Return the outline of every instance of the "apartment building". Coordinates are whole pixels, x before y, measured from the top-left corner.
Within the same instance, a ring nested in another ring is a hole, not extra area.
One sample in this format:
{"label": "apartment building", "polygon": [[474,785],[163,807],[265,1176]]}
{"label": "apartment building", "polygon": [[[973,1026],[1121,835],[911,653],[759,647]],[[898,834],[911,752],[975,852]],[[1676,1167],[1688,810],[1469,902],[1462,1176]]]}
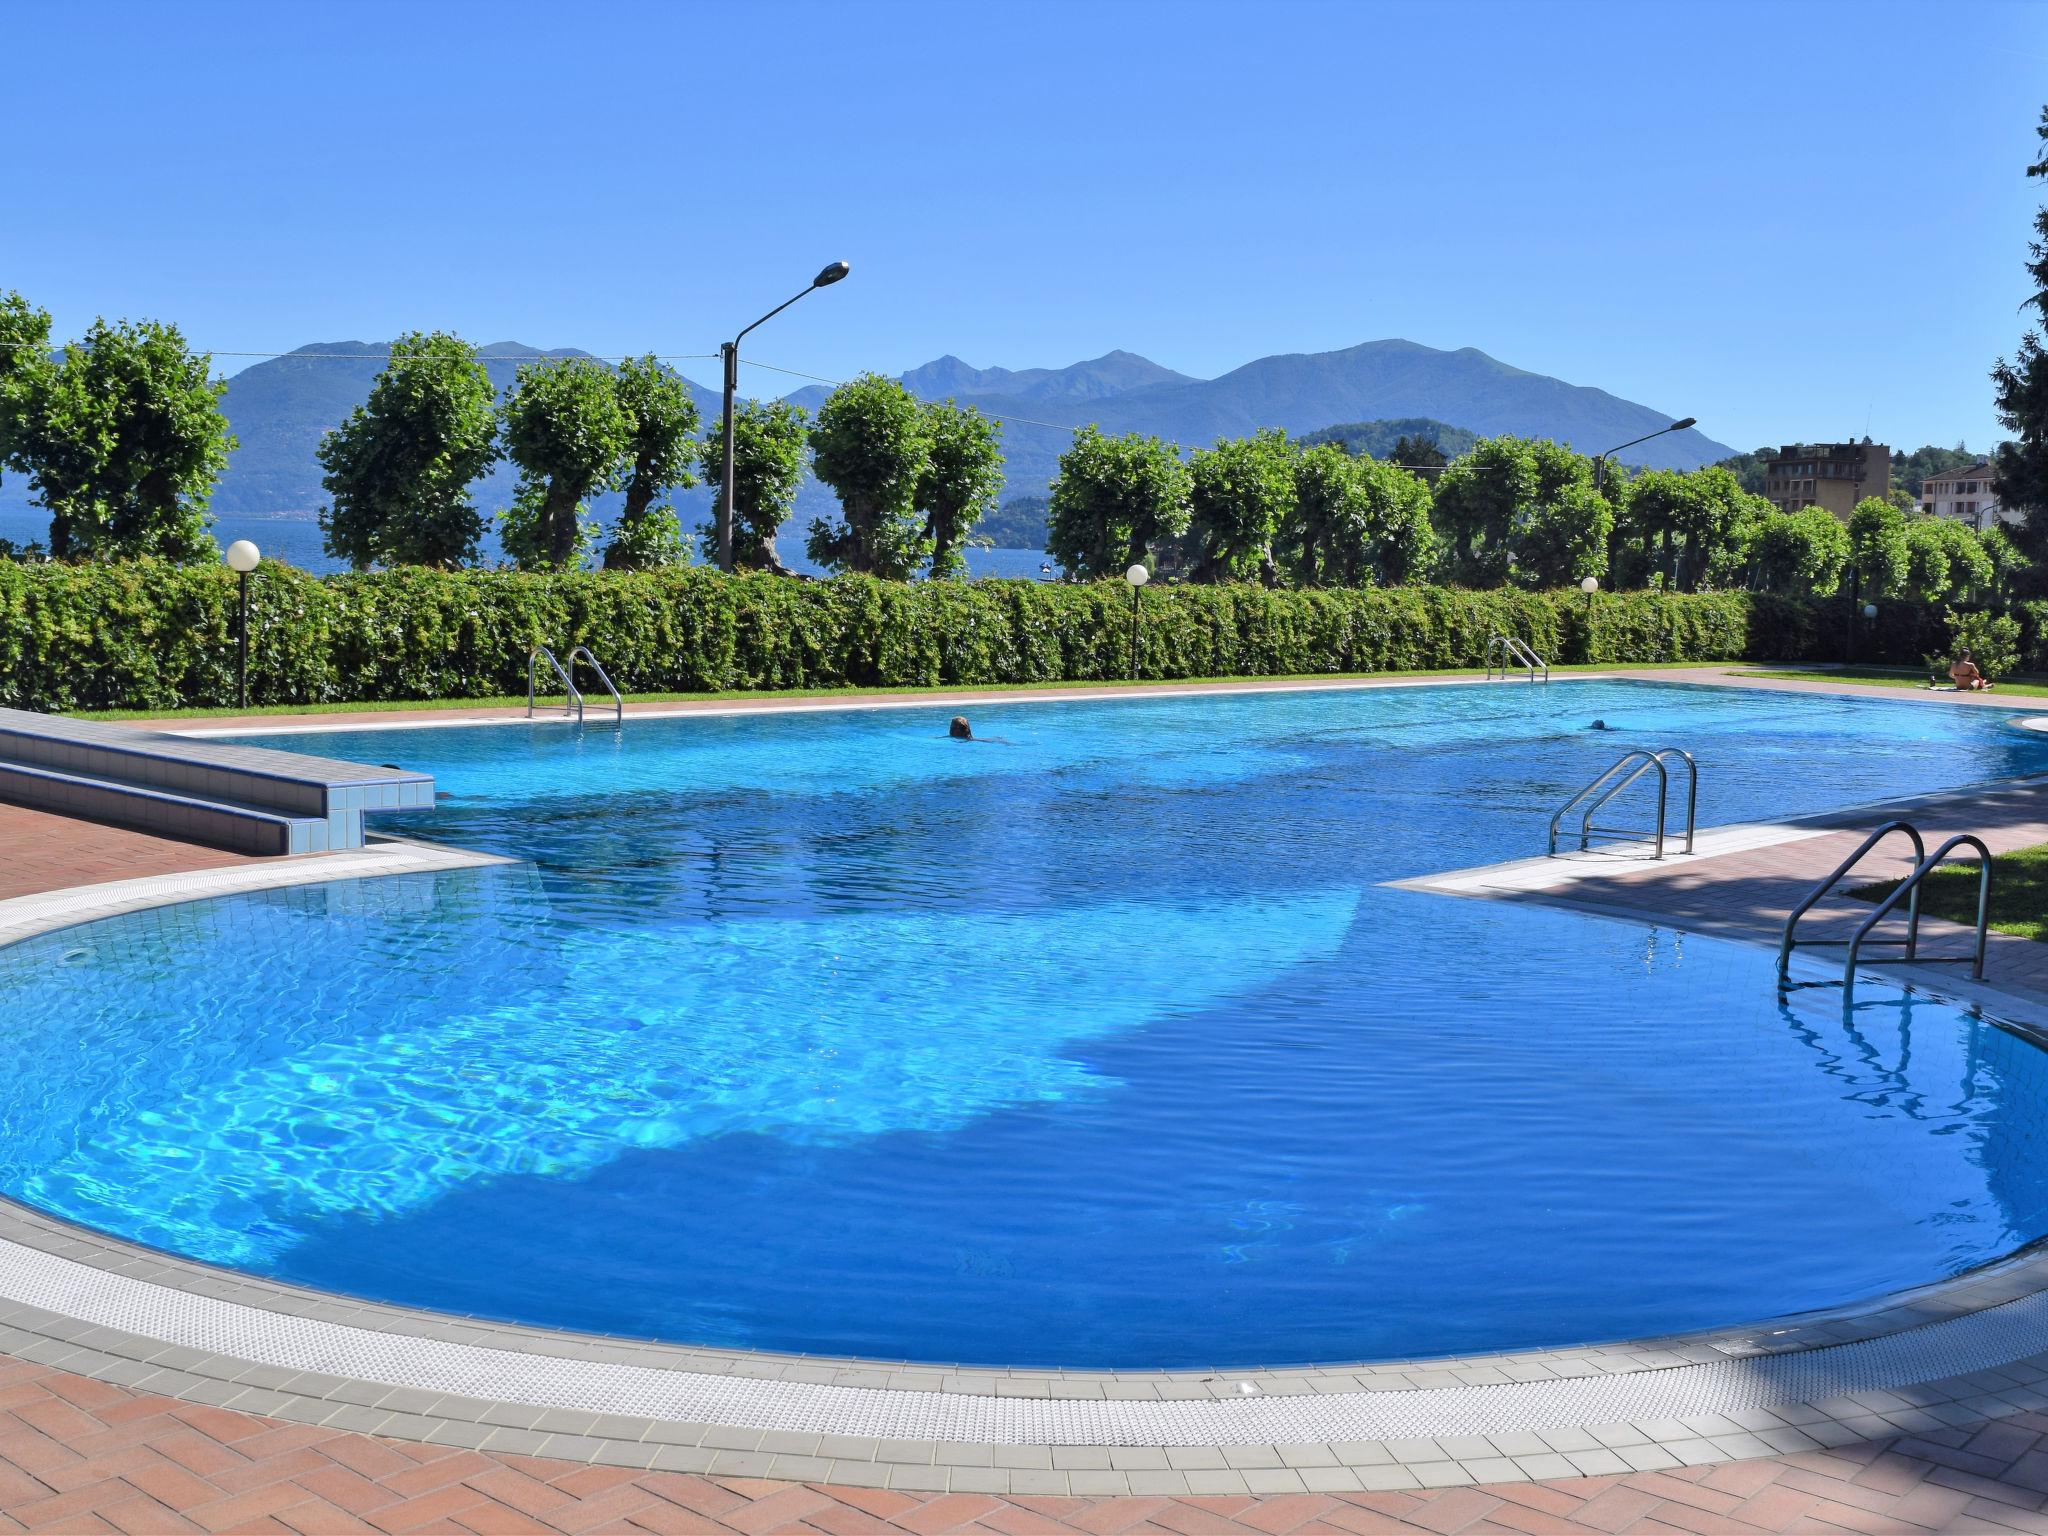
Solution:
{"label": "apartment building", "polygon": [[1979,459],[1975,463],[1925,478],[1919,501],[1924,512],[1961,521],[1978,530],[2001,524],[2013,524],[2024,520],[2021,512],[2008,512],[2001,507],[1992,483],[1992,469],[1988,461]]}
{"label": "apartment building", "polygon": [[1819,505],[1846,522],[1857,502],[1869,496],[1884,498],[1890,489],[1891,457],[1889,447],[1866,439],[1860,442],[1786,445],[1767,461],[1764,494],[1777,508],[1788,511]]}

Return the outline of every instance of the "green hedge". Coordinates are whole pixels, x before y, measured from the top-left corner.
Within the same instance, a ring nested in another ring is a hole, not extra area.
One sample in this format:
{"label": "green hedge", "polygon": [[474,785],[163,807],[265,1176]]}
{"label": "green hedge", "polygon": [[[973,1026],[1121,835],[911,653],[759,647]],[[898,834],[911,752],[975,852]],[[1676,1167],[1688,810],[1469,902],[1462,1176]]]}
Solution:
{"label": "green hedge", "polygon": [[[252,579],[251,700],[267,705],[520,694],[529,645],[589,643],[625,692],[1008,683],[1120,678],[1128,671],[1131,597],[1126,586],[1003,581],[904,584],[846,577],[816,583],[695,568],[643,573],[384,572],[320,578],[268,564]],[[1491,634],[1515,633],[1552,661],[1823,660],[1842,656],[1849,608],[1737,593],[1686,595],[1481,592],[1434,588],[1270,592],[1254,586],[1158,586],[1143,593],[1140,672],[1150,678],[1361,672],[1479,665]],[[233,701],[235,578],[219,566],[0,564],[0,703],[44,710],[225,705]],[[1860,620],[1859,660],[1915,662],[1946,640],[1944,619],[1913,604],[1891,603],[1874,623]]]}

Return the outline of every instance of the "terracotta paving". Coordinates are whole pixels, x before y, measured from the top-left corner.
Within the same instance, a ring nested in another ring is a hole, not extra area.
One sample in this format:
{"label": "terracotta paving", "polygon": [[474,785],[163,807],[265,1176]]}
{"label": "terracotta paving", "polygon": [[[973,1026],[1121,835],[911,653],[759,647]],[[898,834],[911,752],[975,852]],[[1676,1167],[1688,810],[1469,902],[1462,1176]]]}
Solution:
{"label": "terracotta paving", "polygon": [[[2048,1531],[2048,1415],[2021,1414],[1972,1429],[1945,1429],[1821,1452],[1626,1475],[1428,1490],[1280,1494],[1261,1497],[1056,1498],[856,1489],[624,1470],[380,1439],[260,1418],[135,1392],[23,1360],[0,1357],[0,1531],[398,1533],[799,1533],[805,1536],[935,1536],[956,1530],[1026,1536],[1049,1532],[1369,1536],[1376,1532],[1491,1533]],[[1703,927],[1773,933],[1786,907],[1860,835],[1847,831],[1700,864],[1630,872],[1571,893],[1574,899],[1649,908]],[[0,804],[0,898],[93,882],[246,862],[239,856]],[[1964,805],[1915,813],[1930,832],[1989,829],[1994,850],[2048,840],[2048,783],[1993,790]],[[1990,975],[2048,990],[2048,947],[2011,940],[1998,944]],[[1925,699],[1973,707],[2003,702],[1891,689],[1758,681],[1759,686]],[[1731,682],[1725,667],[1643,674],[1671,681]],[[332,723],[361,725],[375,718],[351,714]]]}
{"label": "terracotta paving", "polygon": [[155,835],[78,820],[48,812],[0,803],[0,899],[116,880],[223,867],[255,862],[250,856],[195,845]]}

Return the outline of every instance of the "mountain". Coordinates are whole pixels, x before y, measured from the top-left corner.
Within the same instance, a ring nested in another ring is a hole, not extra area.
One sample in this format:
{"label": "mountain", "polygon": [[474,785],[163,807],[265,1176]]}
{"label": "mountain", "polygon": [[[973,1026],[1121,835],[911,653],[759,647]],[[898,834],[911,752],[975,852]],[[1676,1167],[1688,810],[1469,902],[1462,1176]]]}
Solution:
{"label": "mountain", "polygon": [[[1212,380],[1195,379],[1123,350],[1058,369],[978,368],[949,355],[903,374],[904,384],[923,399],[954,398],[1003,419],[1007,499],[1043,494],[1075,428],[1092,422],[1111,432],[1141,431],[1191,449],[1270,425],[1301,435],[1337,423],[1397,423],[1419,417],[1481,435],[1505,432],[1556,438],[1591,453],[1666,426],[1672,416],[1592,388],[1517,369],[1472,348],[1444,352],[1403,340],[1381,340],[1335,352],[1264,357]],[[322,436],[365,398],[388,353],[388,344],[343,341],[313,345],[253,365],[231,378],[223,406],[241,442],[212,502],[219,513],[311,515],[324,501],[315,451]],[[1733,450],[1692,430],[1651,439],[1619,456],[1632,464],[1689,468],[1727,457]],[[493,385],[503,392],[523,358],[590,355],[568,348],[544,351],[513,341],[480,348]],[[810,481],[800,496],[790,548],[800,547],[803,524],[834,509],[830,492]],[[503,464],[479,487],[478,504],[488,515],[509,503],[514,473]],[[677,500],[687,526],[701,519],[709,494],[702,488]],[[691,385],[706,425],[718,418],[718,395]],[[814,409],[829,391],[813,384],[786,397]],[[26,484],[9,476],[0,503],[25,504]]]}

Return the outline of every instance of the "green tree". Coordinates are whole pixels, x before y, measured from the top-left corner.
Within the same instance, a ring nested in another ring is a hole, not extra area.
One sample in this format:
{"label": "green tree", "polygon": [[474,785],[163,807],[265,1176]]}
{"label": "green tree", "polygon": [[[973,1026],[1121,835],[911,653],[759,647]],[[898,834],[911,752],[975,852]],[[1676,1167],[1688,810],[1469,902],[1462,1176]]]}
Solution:
{"label": "green tree", "polygon": [[1569,585],[1586,576],[1601,576],[1607,569],[1607,549],[1613,523],[1613,505],[1594,488],[1592,460],[1555,441],[1538,438],[1525,446],[1536,472],[1533,500],[1518,510],[1512,548],[1515,579],[1522,586],[1538,589]]}
{"label": "green tree", "polygon": [[[1713,571],[1738,563],[1743,535],[1756,523],[1762,503],[1745,493],[1737,476],[1724,468],[1713,467],[1690,472],[1647,470],[1628,481],[1616,526],[1614,566],[1618,585],[1646,585],[1659,576],[1680,591],[1697,591]],[[1737,562],[1725,558],[1735,553]]]}
{"label": "green tree", "polygon": [[1850,556],[1850,536],[1841,522],[1828,510],[1815,506],[1792,512],[1772,511],[1760,520],[1749,546],[1750,583],[1754,589],[1790,597],[1829,596],[1836,592]]}
{"label": "green tree", "polygon": [[897,381],[866,373],[834,390],[821,407],[810,435],[814,474],[838,495],[842,519],[836,524],[814,519],[806,545],[811,558],[830,569],[907,580],[930,559],[932,547],[917,509],[919,487],[930,467],[931,446],[921,403]]}
{"label": "green tree", "polygon": [[667,498],[669,492],[694,486],[699,412],[686,380],[650,355],[621,361],[614,378],[618,400],[629,421],[624,505],[603,558],[606,569],[647,569],[686,561],[688,553],[677,515]]}
{"label": "green tree", "polygon": [[[775,543],[781,526],[792,515],[805,467],[808,418],[803,408],[786,401],[738,401],[733,414],[734,484],[733,552],[735,569],[791,574],[780,560]],[[713,422],[699,449],[700,470],[722,498],[723,421]],[[715,513],[698,531],[703,548],[716,550],[717,524]]]}
{"label": "green tree", "polygon": [[1158,438],[1133,433],[1111,438],[1092,425],[1079,430],[1061,458],[1048,495],[1046,552],[1061,564],[1070,579],[1093,580],[1122,575],[1131,565],[1145,562],[1165,540],[1180,536],[1189,526],[1190,475],[1176,447]]}
{"label": "green tree", "polygon": [[1907,521],[1904,515],[1883,498],[1872,496],[1858,502],[1848,523],[1852,572],[1857,576],[1859,594],[1866,599],[1897,595],[1906,586],[1910,571],[1910,550],[1906,533]]}
{"label": "green tree", "polygon": [[1000,425],[971,406],[962,409],[949,400],[924,404],[922,415],[928,447],[928,463],[916,486],[915,503],[924,516],[924,538],[930,549],[930,574],[936,578],[952,578],[966,573],[963,545],[981,519],[995,511],[1004,479]]}
{"label": "green tree", "polygon": [[1446,547],[1448,579],[1470,587],[1497,587],[1508,580],[1514,535],[1523,508],[1534,504],[1538,489],[1537,469],[1528,441],[1507,435],[1483,439],[1451,462],[1435,485],[1434,521]]}
{"label": "green tree", "polygon": [[[2014,530],[2016,540],[2037,564],[2048,558],[2048,351],[2043,350],[2039,330],[2030,328],[2022,335],[2012,362],[1999,358],[1991,372],[1998,418],[2014,438],[2000,445],[1992,458],[1994,483],[2001,505],[2025,513],[2024,521]],[[2037,211],[2027,267],[2032,292],[2025,303],[2039,316],[2048,319],[2048,205]],[[2048,177],[2048,108],[2043,109],[2036,130],[2039,147],[2025,174],[2031,178]]]}
{"label": "green tree", "polygon": [[27,474],[19,457],[34,432],[34,410],[56,365],[50,354],[51,317],[47,312],[34,307],[16,291],[0,295],[0,474],[12,468]]}
{"label": "green tree", "polygon": [[501,543],[520,569],[566,569],[579,565],[596,537],[596,525],[586,518],[588,496],[614,488],[621,476],[634,424],[622,403],[610,368],[593,358],[568,357],[523,364],[500,410],[505,454],[521,470],[512,508],[501,514]]}
{"label": "green tree", "polygon": [[1280,560],[1291,579],[1302,585],[1324,587],[1404,584],[1426,576],[1434,557],[1435,537],[1429,521],[1430,496],[1425,482],[1394,464],[1350,456],[1340,444],[1322,444],[1299,453],[1294,462],[1293,505],[1280,537]]}
{"label": "green tree", "polygon": [[1991,567],[1991,578],[1988,590],[1991,601],[2001,607],[2011,604],[2018,594],[2030,563],[2025,553],[2003,525],[1993,524],[1976,535]]}
{"label": "green tree", "polygon": [[1448,465],[1450,457],[1436,441],[1427,437],[1404,434],[1396,440],[1387,456],[1387,462],[1396,467],[1419,473],[1421,478],[1434,479],[1434,473]]}
{"label": "green tree", "polygon": [[1925,516],[1908,518],[1904,531],[1908,555],[1907,592],[1926,602],[1950,602],[1967,600],[1972,594],[1989,592],[1994,574],[1991,560],[1974,531],[1954,519]]}
{"label": "green tree", "polygon": [[1293,509],[1295,451],[1282,430],[1265,428],[1246,438],[1220,440],[1209,449],[1196,451],[1190,465],[1190,534],[1196,545],[1195,579],[1208,582],[1256,578],[1271,586],[1279,582],[1272,544]]}
{"label": "green tree", "polygon": [[319,444],[324,486],[332,500],[319,519],[328,553],[360,570],[374,565],[452,568],[474,563],[483,527],[470,488],[499,458],[494,390],[473,346],[451,334],[411,332],[394,341],[389,360],[373,385],[368,399]]}
{"label": "green tree", "polygon": [[219,405],[227,384],[211,377],[211,356],[192,352],[175,325],[97,321],[57,359],[48,353],[49,317],[13,293],[0,300],[0,338],[9,357],[0,367],[0,451],[6,466],[28,477],[32,498],[51,514],[49,551],[57,559],[119,559],[150,555],[184,563],[215,555],[206,505],[236,443]]}

